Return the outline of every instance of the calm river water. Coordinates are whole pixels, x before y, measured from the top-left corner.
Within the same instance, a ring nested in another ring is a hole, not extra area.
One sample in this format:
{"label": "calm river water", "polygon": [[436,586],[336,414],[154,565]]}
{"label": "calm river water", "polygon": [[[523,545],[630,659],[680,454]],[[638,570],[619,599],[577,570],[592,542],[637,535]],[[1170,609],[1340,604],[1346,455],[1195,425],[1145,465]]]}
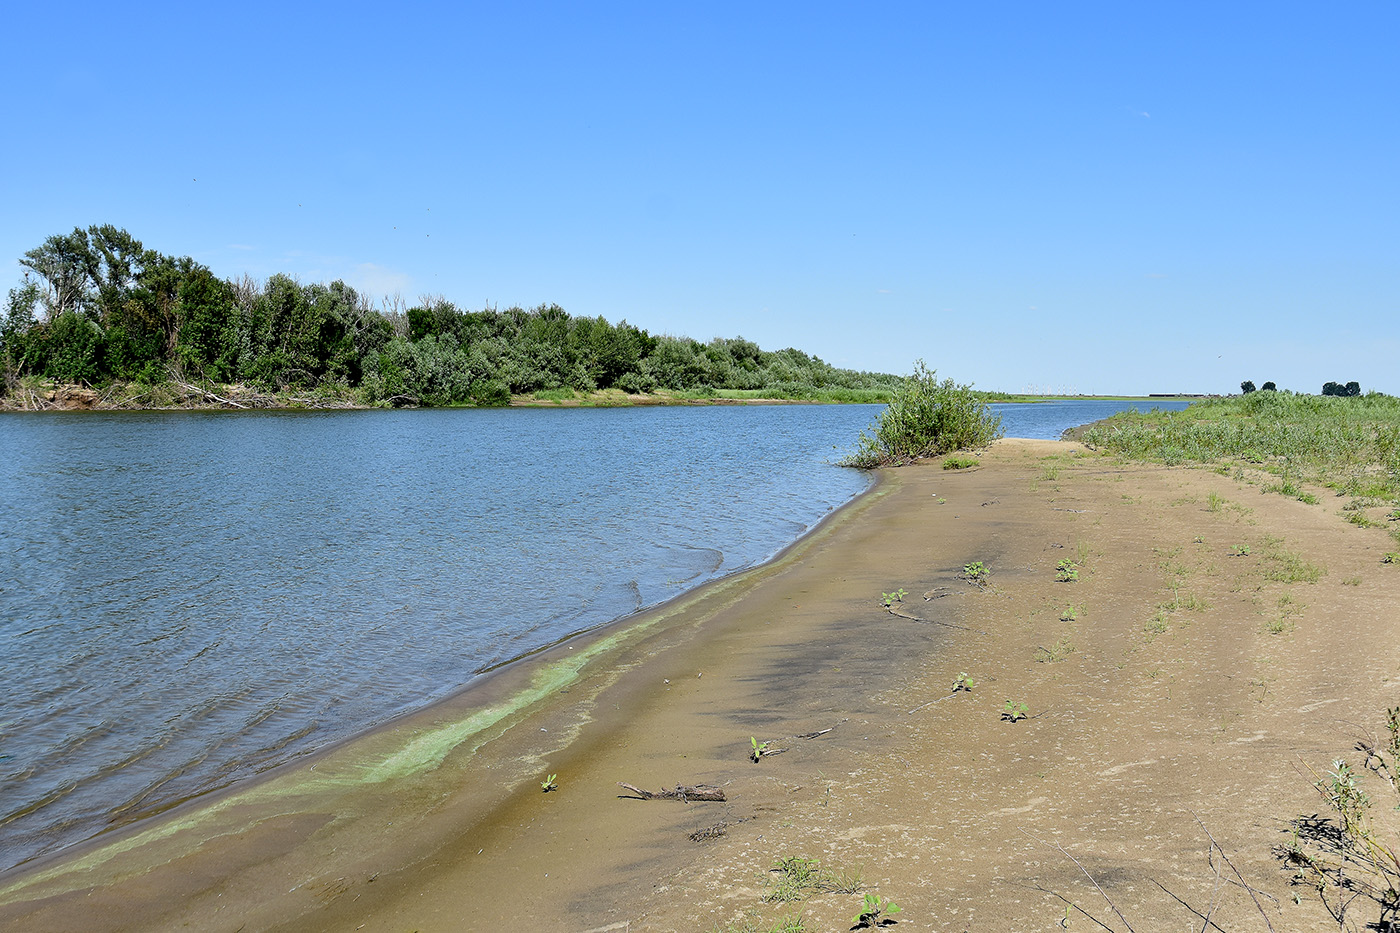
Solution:
{"label": "calm river water", "polygon": [[[830,465],[879,411],[878,406],[805,406],[243,413],[87,413],[0,416],[0,870],[311,752],[461,688],[483,669],[659,602],[708,580],[764,561],[867,486],[866,475]],[[1047,437],[1125,407],[1125,403],[1079,402],[1000,406],[1009,436]]]}

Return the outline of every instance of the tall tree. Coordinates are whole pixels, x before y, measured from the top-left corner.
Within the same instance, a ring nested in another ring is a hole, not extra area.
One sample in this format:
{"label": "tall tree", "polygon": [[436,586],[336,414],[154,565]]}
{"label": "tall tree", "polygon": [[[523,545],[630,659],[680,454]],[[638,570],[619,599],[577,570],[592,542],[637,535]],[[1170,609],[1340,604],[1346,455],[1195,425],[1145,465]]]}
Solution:
{"label": "tall tree", "polygon": [[87,232],[77,226],[71,234],[49,236],[40,247],[30,250],[19,260],[20,264],[36,273],[45,285],[41,300],[45,310],[44,319],[50,320],[64,313],[83,311],[91,300],[90,271],[96,267],[96,258],[89,244]]}

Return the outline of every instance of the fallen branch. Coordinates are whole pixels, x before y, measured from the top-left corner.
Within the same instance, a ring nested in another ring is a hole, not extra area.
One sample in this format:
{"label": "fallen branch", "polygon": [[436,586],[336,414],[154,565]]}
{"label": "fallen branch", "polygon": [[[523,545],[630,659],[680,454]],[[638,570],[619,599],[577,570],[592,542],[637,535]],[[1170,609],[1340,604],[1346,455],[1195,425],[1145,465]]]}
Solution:
{"label": "fallen branch", "polygon": [[653,793],[624,782],[618,782],[619,786],[624,787],[642,800],[674,799],[686,802],[693,800],[700,801],[723,801],[727,799],[723,789],[712,785],[696,785],[692,786],[678,785],[673,789],[666,789]]}
{"label": "fallen branch", "polygon": [[247,409],[248,406],[232,400],[217,395],[194,385],[175,379],[174,381],[177,386],[187,392],[196,394],[220,404],[226,405],[241,409]]}

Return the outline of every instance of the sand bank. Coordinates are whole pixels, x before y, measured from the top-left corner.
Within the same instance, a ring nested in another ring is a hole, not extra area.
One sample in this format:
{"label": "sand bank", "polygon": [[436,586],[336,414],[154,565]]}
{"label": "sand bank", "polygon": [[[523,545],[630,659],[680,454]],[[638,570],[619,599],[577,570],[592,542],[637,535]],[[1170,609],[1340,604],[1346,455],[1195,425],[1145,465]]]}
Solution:
{"label": "sand bank", "polygon": [[[1391,542],[1381,530],[1347,526],[1330,503],[1310,507],[1209,472],[1119,464],[1060,442],[999,441],[974,471],[945,473],[934,464],[890,471],[881,484],[767,567],[724,580],[603,634],[558,646],[458,697],[235,792],[193,802],[148,825],[0,880],[0,926],[30,930],[698,930],[801,914],[808,930],[848,930],[862,895],[829,891],[786,903],[766,902],[774,859],[800,855],[861,875],[865,887],[899,902],[901,930],[1055,929],[1070,902],[1111,923],[1111,910],[1057,844],[1080,860],[1138,930],[1184,927],[1217,896],[1214,919],[1227,929],[1265,929],[1259,910],[1237,887],[1220,892],[1198,816],[1261,896],[1275,929],[1320,929],[1328,921],[1314,894],[1297,903],[1271,847],[1286,838],[1289,818],[1321,805],[1295,763],[1324,767],[1395,702],[1400,642],[1393,637],[1400,571],[1378,561]],[[703,782],[725,788],[725,803],[629,800],[619,780],[650,789]],[[1027,705],[1028,719],[1008,723],[999,715],[1007,700]],[[784,753],[750,762],[751,735]],[[992,571],[981,587],[960,577],[974,560]],[[1058,564],[1075,563],[1077,580],[1057,581]],[[973,691],[950,691],[962,673],[976,681]],[[1070,929],[1096,928],[1070,907]],[[538,781],[553,772],[559,789],[542,794]],[[881,593],[907,591],[887,613]],[[1316,583],[1298,577],[1300,565],[1317,568]]]}

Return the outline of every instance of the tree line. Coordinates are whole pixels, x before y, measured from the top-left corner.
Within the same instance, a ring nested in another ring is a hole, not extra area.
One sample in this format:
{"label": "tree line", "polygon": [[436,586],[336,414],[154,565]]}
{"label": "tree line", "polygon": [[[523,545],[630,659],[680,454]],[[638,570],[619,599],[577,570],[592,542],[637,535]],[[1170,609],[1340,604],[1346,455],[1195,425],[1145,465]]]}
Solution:
{"label": "tree line", "polygon": [[[1355,381],[1340,384],[1330,380],[1324,384],[1320,394],[1326,396],[1349,397],[1357,397],[1362,394],[1360,384]],[[1241,393],[1246,395],[1256,391],[1256,387],[1252,380],[1245,380],[1241,385]],[[1269,381],[1260,386],[1257,391],[1277,391],[1275,382]]]}
{"label": "tree line", "polygon": [[554,303],[531,308],[464,310],[442,297],[425,298],[409,308],[392,299],[381,306],[343,282],[304,284],[282,273],[263,281],[222,279],[189,257],[171,257],[147,248],[125,230],[102,224],[51,237],[18,260],[25,270],[23,282],[9,291],[0,328],[0,361],[5,377],[0,391],[10,391],[26,376],[95,387],[119,380],[157,385],[171,379],[247,384],[266,391],[311,390],[352,395],[367,403],[420,404],[505,404],[511,395],[565,389],[582,392],[616,388],[637,394],[658,391],[759,390],[794,399],[832,392],[889,392],[901,381],[892,375],[840,369],[794,348],[768,352],[742,337],[699,340],[651,333],[624,321],[572,316]]}

